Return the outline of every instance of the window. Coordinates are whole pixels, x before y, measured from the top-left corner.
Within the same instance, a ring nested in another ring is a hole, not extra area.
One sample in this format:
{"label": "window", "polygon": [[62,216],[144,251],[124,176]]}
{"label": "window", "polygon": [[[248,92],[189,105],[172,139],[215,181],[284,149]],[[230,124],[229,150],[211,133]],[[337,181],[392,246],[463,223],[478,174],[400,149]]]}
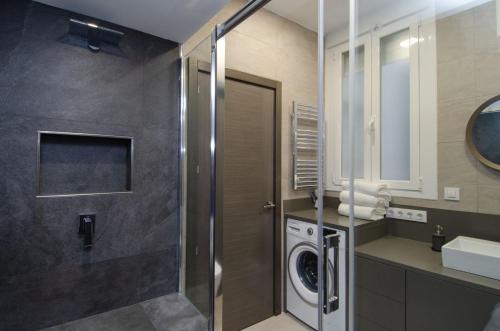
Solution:
{"label": "window", "polygon": [[[347,168],[348,170],[348,134],[349,112],[348,106],[349,94],[348,84],[349,76],[349,52],[342,52],[342,114],[341,118],[342,122],[341,154],[342,166],[341,164],[342,177],[348,177]],[[355,178],[364,178],[364,122],[364,98],[355,98],[354,115],[355,119],[354,124],[355,139],[354,143],[355,163]],[[357,48],[354,83],[355,93],[364,94],[364,45]]]}
{"label": "window", "polygon": [[[359,37],[357,41],[354,77],[354,172],[355,178],[373,182],[386,183],[395,196],[400,196],[433,199],[437,198],[437,158],[436,153],[437,137],[437,116],[435,86],[436,82],[435,45],[435,23],[420,24],[418,17],[411,17],[376,29]],[[327,190],[339,190],[341,181],[348,177],[348,164],[349,142],[348,132],[349,112],[349,45],[346,43],[327,50],[325,68],[327,136]]]}
{"label": "window", "polygon": [[410,180],[410,161],[411,157],[410,130],[410,115],[411,111],[410,92],[410,68],[409,43],[410,37],[409,28],[405,30],[393,33],[380,39],[380,63],[379,67],[380,89],[380,180]]}

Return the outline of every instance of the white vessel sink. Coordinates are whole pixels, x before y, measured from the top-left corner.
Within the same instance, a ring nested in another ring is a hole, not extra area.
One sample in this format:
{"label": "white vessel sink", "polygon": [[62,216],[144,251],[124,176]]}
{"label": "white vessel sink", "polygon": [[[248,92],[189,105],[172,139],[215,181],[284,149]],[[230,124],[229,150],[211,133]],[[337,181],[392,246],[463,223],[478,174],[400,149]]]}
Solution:
{"label": "white vessel sink", "polygon": [[467,237],[459,236],[442,247],[442,257],[443,265],[446,267],[475,274],[500,280],[500,243],[496,242]]}

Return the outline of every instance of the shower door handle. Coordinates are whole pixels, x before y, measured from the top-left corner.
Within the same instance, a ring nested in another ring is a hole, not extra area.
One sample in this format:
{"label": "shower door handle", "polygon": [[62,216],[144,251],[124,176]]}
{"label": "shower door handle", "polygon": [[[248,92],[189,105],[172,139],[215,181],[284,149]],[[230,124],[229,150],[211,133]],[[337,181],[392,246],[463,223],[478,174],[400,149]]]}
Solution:
{"label": "shower door handle", "polygon": [[262,207],[265,209],[272,209],[276,207],[277,206],[273,203],[275,202],[269,201],[267,201],[265,205]]}
{"label": "shower door handle", "polygon": [[[339,243],[340,235],[337,233],[332,233],[323,236],[323,299],[323,310],[324,314],[329,314],[339,309]],[[329,251],[332,247],[334,251],[334,255],[333,268],[334,274],[332,278],[333,284],[333,295],[330,297],[329,288],[328,274],[329,270]]]}

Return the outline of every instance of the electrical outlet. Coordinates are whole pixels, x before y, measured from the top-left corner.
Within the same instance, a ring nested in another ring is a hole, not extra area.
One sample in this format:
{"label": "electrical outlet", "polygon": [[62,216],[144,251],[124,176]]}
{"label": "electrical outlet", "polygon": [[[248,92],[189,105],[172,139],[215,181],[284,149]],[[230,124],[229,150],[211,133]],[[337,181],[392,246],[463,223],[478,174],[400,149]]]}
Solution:
{"label": "electrical outlet", "polygon": [[427,211],[408,209],[389,207],[387,211],[386,217],[389,218],[398,219],[422,223],[427,223]]}

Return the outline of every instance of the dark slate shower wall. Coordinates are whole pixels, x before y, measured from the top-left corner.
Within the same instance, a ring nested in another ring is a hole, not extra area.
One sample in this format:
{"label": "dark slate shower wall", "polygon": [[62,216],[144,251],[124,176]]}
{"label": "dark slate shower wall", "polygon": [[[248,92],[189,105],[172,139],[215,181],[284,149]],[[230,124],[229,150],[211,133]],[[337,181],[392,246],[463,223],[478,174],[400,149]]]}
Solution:
{"label": "dark slate shower wall", "polygon": [[[178,284],[178,249],[179,215],[178,187],[179,113],[179,53],[177,44],[132,30],[51,7],[22,0],[3,0],[0,4],[0,302],[0,330],[32,330],[83,317],[176,291]],[[133,193],[49,198],[36,198],[37,176],[37,145],[38,131],[73,132],[134,137]],[[99,53],[91,53],[85,46],[85,41],[67,34],[69,18],[95,22],[126,33],[119,48],[107,46]],[[91,251],[82,250],[82,240],[77,234],[79,213],[97,213],[95,244]]]}

